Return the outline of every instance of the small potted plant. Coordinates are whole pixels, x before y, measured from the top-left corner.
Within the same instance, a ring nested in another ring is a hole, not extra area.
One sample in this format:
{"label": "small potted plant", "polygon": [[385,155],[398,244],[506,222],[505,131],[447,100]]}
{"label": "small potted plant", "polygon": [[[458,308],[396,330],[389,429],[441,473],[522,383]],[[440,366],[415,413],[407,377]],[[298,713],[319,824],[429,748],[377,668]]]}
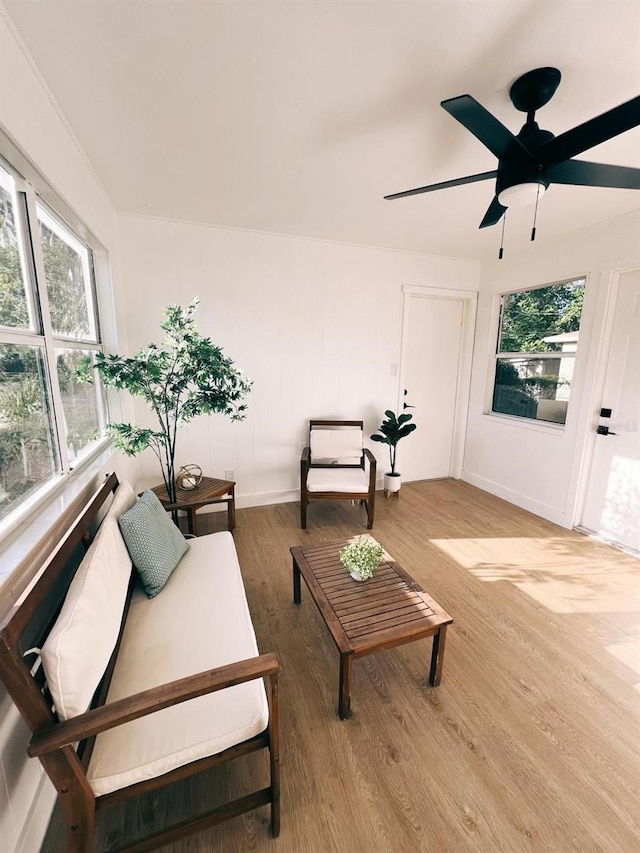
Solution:
{"label": "small potted plant", "polygon": [[410,414],[404,413],[397,416],[390,409],[384,412],[386,417],[379,428],[379,432],[370,436],[371,440],[387,444],[389,448],[391,471],[384,474],[384,489],[386,494],[399,492],[401,484],[401,474],[396,471],[396,461],[397,445],[399,441],[407,436],[416,429],[416,424],[408,423],[414,417]]}
{"label": "small potted plant", "polygon": [[360,537],[346,546],[339,552],[339,560],[355,581],[364,581],[372,578],[385,551],[380,544],[367,537]]}

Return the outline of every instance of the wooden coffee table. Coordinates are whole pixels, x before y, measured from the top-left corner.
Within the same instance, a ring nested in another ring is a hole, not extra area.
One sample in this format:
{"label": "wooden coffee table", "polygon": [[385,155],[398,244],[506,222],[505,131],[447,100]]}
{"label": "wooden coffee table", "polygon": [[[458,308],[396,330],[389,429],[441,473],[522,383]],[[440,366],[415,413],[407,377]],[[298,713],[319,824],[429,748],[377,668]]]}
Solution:
{"label": "wooden coffee table", "polygon": [[308,589],[338,649],[340,656],[339,715],[342,720],[350,717],[352,663],[354,659],[378,651],[433,636],[429,683],[436,687],[441,681],[447,627],[454,620],[419,585],[412,577],[386,553],[372,580],[354,582],[339,561],[339,551],[354,538],[307,548],[292,547],[293,569],[293,600],[298,605],[301,599],[300,575],[304,577]]}
{"label": "wooden coffee table", "polygon": [[176,502],[172,503],[169,499],[164,483],[151,489],[158,497],[164,508],[168,511],[184,510],[187,514],[188,533],[196,535],[196,510],[210,504],[227,503],[228,528],[231,532],[235,527],[235,482],[231,481],[207,477],[202,477],[201,481],[195,488],[188,490],[177,489]]}

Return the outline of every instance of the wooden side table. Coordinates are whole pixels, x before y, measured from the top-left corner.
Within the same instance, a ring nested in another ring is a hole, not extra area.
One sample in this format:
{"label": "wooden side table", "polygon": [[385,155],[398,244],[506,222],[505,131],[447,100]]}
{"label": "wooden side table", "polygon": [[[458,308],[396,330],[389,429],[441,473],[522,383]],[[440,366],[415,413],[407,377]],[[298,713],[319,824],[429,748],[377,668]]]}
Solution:
{"label": "wooden side table", "polygon": [[228,528],[231,532],[235,527],[235,481],[204,477],[195,489],[185,490],[177,489],[177,499],[175,503],[170,502],[164,483],[152,489],[166,510],[171,511],[181,510],[187,512],[188,533],[196,535],[196,521],[195,514],[198,509],[209,504],[226,503],[228,516]]}

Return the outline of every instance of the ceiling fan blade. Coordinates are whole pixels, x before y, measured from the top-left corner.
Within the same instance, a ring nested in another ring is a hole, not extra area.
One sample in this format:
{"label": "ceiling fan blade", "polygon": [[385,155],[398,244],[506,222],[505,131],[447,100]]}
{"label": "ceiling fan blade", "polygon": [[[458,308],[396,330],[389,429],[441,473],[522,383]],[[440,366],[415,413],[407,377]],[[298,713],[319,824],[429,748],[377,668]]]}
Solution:
{"label": "ceiling fan blade", "polygon": [[498,175],[495,170],[447,181],[407,190],[384,196],[386,200],[401,198],[465,184],[494,178]]}
{"label": "ceiling fan blade", "polygon": [[467,94],[441,101],[441,106],[463,125],[499,159],[504,159],[507,154],[513,155],[518,151],[525,157],[531,160],[531,154],[521,141],[484,107],[470,95]]}
{"label": "ceiling fan blade", "polygon": [[640,169],[635,168],[576,160],[568,160],[553,167],[550,176],[551,183],[589,186],[634,189],[640,189]]}
{"label": "ceiling fan blade", "polygon": [[497,196],[494,197],[479,227],[479,228],[483,228],[494,225],[501,219],[507,208],[499,202]]}
{"label": "ceiling fan blade", "polygon": [[543,144],[539,150],[540,162],[543,168],[558,164],[618,135],[628,130],[640,125],[640,95],[568,131]]}

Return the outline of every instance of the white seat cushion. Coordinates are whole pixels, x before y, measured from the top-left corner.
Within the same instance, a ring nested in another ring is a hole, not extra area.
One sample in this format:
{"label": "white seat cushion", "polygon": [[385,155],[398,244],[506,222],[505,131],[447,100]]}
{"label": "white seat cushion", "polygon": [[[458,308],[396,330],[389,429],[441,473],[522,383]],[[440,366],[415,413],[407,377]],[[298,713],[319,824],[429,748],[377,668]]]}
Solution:
{"label": "white seat cushion", "polygon": [[[113,701],[185,676],[259,655],[232,535],[226,531],[193,539],[187,552],[158,596],[149,600],[141,588],[134,593],[107,701]],[[268,707],[262,678],[176,705],[98,735],[87,774],[91,787],[99,795],[157,776],[200,758],[216,754],[263,731],[268,724]]]}
{"label": "white seat cushion", "polygon": [[350,469],[316,468],[311,468],[308,473],[307,482],[307,491],[312,492],[337,492],[367,494],[369,490],[369,473],[359,468]]}

